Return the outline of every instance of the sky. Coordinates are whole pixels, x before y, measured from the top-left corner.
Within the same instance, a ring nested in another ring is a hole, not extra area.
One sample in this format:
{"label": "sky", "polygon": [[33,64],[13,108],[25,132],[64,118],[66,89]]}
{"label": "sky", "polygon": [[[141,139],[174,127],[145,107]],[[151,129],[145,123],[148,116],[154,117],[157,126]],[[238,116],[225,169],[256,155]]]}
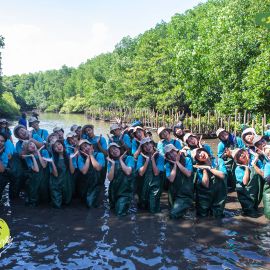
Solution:
{"label": "sky", "polygon": [[2,71],[3,75],[10,75],[42,71],[52,69],[58,69],[64,65],[76,67],[87,60],[102,53],[113,51],[114,47],[123,37],[128,36],[134,37],[153,27],[158,23],[162,21],[169,22],[171,17],[177,13],[181,13],[205,1],[206,0],[7,0],[0,0],[0,35],[4,36],[5,40],[5,48],[1,49],[2,57]]}

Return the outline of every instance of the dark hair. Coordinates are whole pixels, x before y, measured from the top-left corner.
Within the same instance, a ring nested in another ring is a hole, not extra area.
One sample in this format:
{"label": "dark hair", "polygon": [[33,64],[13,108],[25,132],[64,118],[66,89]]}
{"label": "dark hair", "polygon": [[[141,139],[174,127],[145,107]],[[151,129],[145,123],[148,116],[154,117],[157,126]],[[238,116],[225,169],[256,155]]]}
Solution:
{"label": "dark hair", "polygon": [[21,118],[26,118],[26,113],[24,111],[21,116],[23,117]]}
{"label": "dark hair", "polygon": [[61,140],[57,140],[53,145],[52,148],[52,152],[53,158],[55,162],[55,164],[57,168],[57,170],[61,171],[61,167],[60,169],[58,165],[59,159],[59,153],[58,153],[54,150],[54,146],[56,142],[58,142],[62,144],[63,148],[63,153],[64,161],[67,169],[68,168],[69,170],[69,158],[66,152],[66,150],[64,144]]}
{"label": "dark hair", "polygon": [[195,160],[197,164],[202,165],[205,163],[198,161],[196,157],[197,157],[198,151],[203,151],[207,153],[210,159],[211,159],[211,156],[209,152],[204,148],[203,149],[199,149],[196,154],[194,158],[194,160]]}
{"label": "dark hair", "polygon": [[85,125],[82,127],[81,134],[84,134],[85,133],[85,129],[88,128],[94,129],[94,125],[90,124],[86,124],[88,125]]}
{"label": "dark hair", "polygon": [[8,138],[7,137],[5,133],[1,132],[0,131],[0,136],[2,136],[4,138],[5,142],[6,142]]}
{"label": "dark hair", "polygon": [[245,140],[247,139],[245,139],[247,135],[253,135],[253,133],[252,132],[248,132],[246,133],[245,133],[242,137],[245,143],[246,141],[247,144],[251,144]]}
{"label": "dark hair", "polygon": [[236,154],[235,159],[237,163],[239,163],[239,159],[242,153],[248,150],[243,149],[240,149]]}

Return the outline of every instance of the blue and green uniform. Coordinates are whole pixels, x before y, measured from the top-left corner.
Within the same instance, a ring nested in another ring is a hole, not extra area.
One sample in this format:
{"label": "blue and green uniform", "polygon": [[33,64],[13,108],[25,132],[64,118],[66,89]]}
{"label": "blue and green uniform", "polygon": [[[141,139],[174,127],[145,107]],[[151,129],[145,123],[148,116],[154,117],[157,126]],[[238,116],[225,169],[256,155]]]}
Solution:
{"label": "blue and green uniform", "polygon": [[[39,202],[44,201],[42,202],[47,202],[49,197],[49,170],[47,165],[47,168],[43,168],[40,162],[38,155],[34,155],[37,162],[39,168],[39,172],[34,172],[33,169],[33,161],[31,157],[26,157],[25,159],[28,169],[28,177],[26,183],[26,204],[29,205],[35,206],[39,204]],[[42,149],[40,153],[42,157],[49,158],[49,154],[47,150],[46,149]]]}
{"label": "blue and green uniform", "polygon": [[209,214],[213,214],[213,216],[218,218],[223,217],[223,214],[227,196],[227,187],[226,182],[227,172],[225,164],[222,158],[216,159],[211,159],[211,167],[220,171],[225,175],[225,179],[222,179],[214,175],[208,170],[207,170],[209,181],[209,186],[207,187],[202,184],[203,173],[203,169],[197,169],[195,176],[196,184],[196,209],[199,216],[205,217],[209,215]]}
{"label": "blue and green uniform", "polygon": [[[86,174],[82,174],[79,180],[78,186],[79,194],[81,198],[86,204],[88,208],[97,207],[99,202],[99,196],[101,191],[100,180],[99,180],[101,172],[96,170],[93,166],[93,165],[90,159],[90,163],[89,168]],[[94,157],[99,164],[103,169],[105,165],[105,158],[103,153],[94,152]],[[78,156],[78,167],[81,171],[82,170],[84,166],[86,161],[86,157],[82,156]]]}
{"label": "blue and green uniform", "polygon": [[253,216],[257,214],[258,207],[261,201],[262,197],[262,187],[261,189],[262,181],[262,177],[258,174],[256,172],[254,168],[249,165],[249,174],[250,172],[248,184],[247,182],[246,186],[243,182],[243,180],[245,173],[245,169],[246,167],[239,165],[236,167],[235,174],[237,183],[236,184],[236,189],[238,197],[238,199],[241,205],[244,214],[249,216]]}
{"label": "blue and green uniform", "polygon": [[267,162],[264,167],[264,177],[265,181],[263,193],[263,198],[264,210],[264,214],[269,220],[270,218],[270,162]]}
{"label": "blue and green uniform", "polygon": [[0,172],[0,201],[2,197],[2,194],[6,186],[9,181],[8,172],[7,174],[8,160],[8,156],[4,150],[1,154],[0,152],[0,162],[5,169],[4,172]]}
{"label": "blue and green uniform", "polygon": [[[123,170],[120,163],[119,159],[115,161],[114,174],[113,178],[110,182],[108,196],[109,196],[110,208],[115,210],[117,216],[122,216],[127,215],[132,200],[133,192],[133,187],[135,179],[134,180],[135,162],[133,156],[126,156],[123,160],[126,166],[132,168],[132,172],[130,175],[126,175]],[[111,168],[111,163],[108,163],[107,169],[109,174]]]}
{"label": "blue and green uniform", "polygon": [[33,130],[32,132],[33,134],[37,134],[39,137],[43,139],[43,141],[46,141],[48,136],[49,135],[47,130],[45,129],[39,129],[37,130]]}
{"label": "blue and green uniform", "polygon": [[151,213],[155,213],[160,212],[160,199],[162,192],[163,187],[164,157],[159,154],[155,156],[156,165],[159,171],[158,176],[154,175],[152,162],[150,159],[147,168],[144,175],[142,176],[139,175],[139,171],[144,165],[146,161],[144,157],[141,154],[138,156],[136,169],[137,173],[136,182],[137,180],[137,192],[139,200],[138,203],[138,207],[142,209],[148,209]]}
{"label": "blue and green uniform", "polygon": [[[167,162],[165,168],[167,180],[169,184],[168,193],[168,198],[170,209],[170,218],[176,219],[182,217],[188,209],[192,207],[193,201],[193,193],[194,189],[193,178],[193,173],[188,177],[180,171],[180,169],[176,166],[176,175],[174,181],[172,182],[168,180],[171,174],[174,164]],[[189,171],[193,172],[193,168],[192,160],[188,157],[186,157],[182,165]]]}
{"label": "blue and green uniform", "polygon": [[223,159],[225,163],[227,170],[227,185],[230,189],[234,190],[236,186],[236,182],[235,173],[236,164],[233,158],[232,157],[228,157],[224,155],[226,149],[232,150],[236,148],[246,149],[245,148],[245,146],[241,138],[235,136],[229,133],[229,137],[227,141],[220,141],[217,148],[217,153],[218,157]]}

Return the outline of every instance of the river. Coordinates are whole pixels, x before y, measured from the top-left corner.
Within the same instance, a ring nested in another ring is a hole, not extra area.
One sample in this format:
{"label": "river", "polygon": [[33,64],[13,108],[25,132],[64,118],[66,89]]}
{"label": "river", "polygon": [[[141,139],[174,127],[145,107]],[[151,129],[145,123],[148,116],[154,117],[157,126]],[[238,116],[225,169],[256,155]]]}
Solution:
{"label": "river", "polygon": [[[25,207],[23,197],[11,203],[5,195],[0,206],[0,217],[8,223],[13,240],[10,247],[0,254],[0,269],[142,269],[207,269],[211,270],[222,269],[270,269],[270,223],[262,216],[256,219],[241,217],[240,212],[240,206],[234,193],[229,194],[225,212],[226,217],[221,220],[215,220],[211,218],[199,219],[194,215],[194,211],[190,211],[184,218],[176,221],[170,220],[168,216],[167,197],[164,192],[161,205],[162,209],[160,214],[152,215],[143,211],[137,211],[135,205],[132,206],[130,213],[127,217],[121,218],[116,217],[109,209],[106,197],[103,198],[103,204],[97,209],[87,210],[79,200],[74,200],[71,205],[60,210],[54,209],[47,205],[43,205],[36,208]],[[99,122],[93,122],[80,115],[42,114],[40,126],[52,131],[53,127],[59,125],[67,132],[70,126],[75,123],[79,124],[94,123],[96,134],[108,134],[109,123]],[[209,142],[216,148],[216,141]]]}

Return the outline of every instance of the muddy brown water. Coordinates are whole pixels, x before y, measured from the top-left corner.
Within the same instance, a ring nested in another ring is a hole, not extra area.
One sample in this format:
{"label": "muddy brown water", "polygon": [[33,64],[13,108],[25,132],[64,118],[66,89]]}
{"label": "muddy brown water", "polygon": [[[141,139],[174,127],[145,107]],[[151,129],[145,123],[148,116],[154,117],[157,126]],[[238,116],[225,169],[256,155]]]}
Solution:
{"label": "muddy brown water", "polygon": [[[8,223],[13,240],[9,248],[1,253],[0,262],[0,269],[144,269],[208,269],[212,270],[221,269],[270,269],[270,225],[263,215],[256,219],[242,217],[240,205],[237,200],[235,192],[229,194],[224,218],[220,220],[215,220],[211,218],[201,219],[196,218],[194,210],[190,210],[184,218],[176,221],[170,220],[168,216],[167,195],[163,193],[161,203],[162,210],[160,214],[152,215],[143,211],[137,211],[135,204],[131,207],[129,216],[122,218],[117,218],[109,209],[107,200],[104,195],[101,199],[101,206],[97,209],[88,210],[79,200],[74,200],[71,205],[60,210],[54,209],[47,205],[42,205],[36,208],[29,208],[24,205],[23,194],[18,200],[10,202],[5,193],[0,208],[0,217]],[[63,126],[66,131],[74,123],[83,124],[91,122],[81,115],[67,115],[45,114],[41,116],[41,127],[45,127],[50,131],[57,125]],[[108,134],[109,123],[95,122],[96,134]],[[207,141],[215,150],[217,141]]]}

